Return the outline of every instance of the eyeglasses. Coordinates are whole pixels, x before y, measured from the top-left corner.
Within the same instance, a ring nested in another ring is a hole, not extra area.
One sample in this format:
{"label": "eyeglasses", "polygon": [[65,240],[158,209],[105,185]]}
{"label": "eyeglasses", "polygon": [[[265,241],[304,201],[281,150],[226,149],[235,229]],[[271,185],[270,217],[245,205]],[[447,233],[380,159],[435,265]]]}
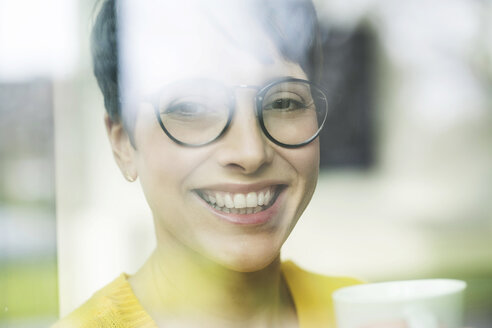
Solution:
{"label": "eyeglasses", "polygon": [[197,147],[206,145],[215,141],[225,134],[231,123],[235,110],[235,101],[234,90],[238,88],[249,88],[258,90],[255,97],[256,113],[260,127],[267,138],[277,145],[288,148],[294,148],[301,147],[310,143],[318,136],[325,122],[328,111],[327,99],[323,91],[311,82],[300,79],[287,77],[272,82],[263,87],[244,85],[227,87],[217,82],[208,80],[196,80],[177,83],[165,88],[165,91],[158,95],[154,102],[155,115],[161,127],[168,137],[178,144],[191,147]]}

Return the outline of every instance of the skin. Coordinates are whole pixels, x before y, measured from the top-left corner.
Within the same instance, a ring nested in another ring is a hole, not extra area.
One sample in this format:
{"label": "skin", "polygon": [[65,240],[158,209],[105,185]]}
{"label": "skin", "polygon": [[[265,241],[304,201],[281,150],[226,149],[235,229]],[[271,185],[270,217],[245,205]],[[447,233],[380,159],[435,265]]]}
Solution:
{"label": "skin", "polygon": [[[288,149],[275,145],[263,135],[254,113],[254,89],[236,89],[236,111],[231,126],[223,137],[210,145],[197,148],[189,148],[178,145],[168,138],[160,128],[149,103],[139,102],[134,130],[135,149],[131,144],[123,125],[106,117],[106,125],[114,156],[123,174],[131,179],[138,177],[154,218],[158,247],[142,268],[129,281],[140,303],[160,326],[241,327],[297,327],[295,307],[280,269],[280,250],[310,200],[316,185],[319,161],[319,144],[317,140],[302,148]],[[269,61],[239,47],[234,47],[219,33],[206,24],[203,28],[209,39],[217,38],[213,48],[202,50],[208,55],[193,59],[192,69],[172,70],[176,63],[170,62],[148,72],[128,69],[136,74],[149,74],[148,78],[137,76],[134,81],[159,81],[151,89],[184,79],[210,77],[228,86],[247,84],[261,86],[273,79],[286,76],[307,79],[299,64],[289,62],[282,58],[265,35],[260,33],[256,42],[268,51]],[[204,189],[253,191],[268,185],[284,185],[284,190],[277,200],[277,210],[268,221],[261,224],[238,225],[218,217],[196,196],[195,189]],[[154,54],[160,49],[142,49],[142,53]],[[180,44],[172,48],[178,53]],[[219,71],[216,63],[221,63]],[[187,47],[193,43],[185,42]]]}

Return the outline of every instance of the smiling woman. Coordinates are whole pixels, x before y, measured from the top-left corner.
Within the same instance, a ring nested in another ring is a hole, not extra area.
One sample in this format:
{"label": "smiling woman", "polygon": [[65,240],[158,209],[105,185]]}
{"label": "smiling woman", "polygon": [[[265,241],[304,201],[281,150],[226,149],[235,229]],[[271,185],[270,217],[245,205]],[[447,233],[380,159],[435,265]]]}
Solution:
{"label": "smiling woman", "polygon": [[57,327],[328,327],[333,326],[331,295],[336,288],[358,283],[355,279],[320,276],[304,271],[291,262],[280,263],[280,250],[312,197],[318,176],[319,154],[318,136],[329,111],[327,98],[316,82],[320,57],[315,13],[312,3],[306,0],[270,1],[192,1],[107,1],[103,3],[93,30],[94,71],[104,96],[107,111],[105,122],[115,159],[123,175],[131,182],[139,180],[154,219],[157,247],[141,269],[131,276],[124,274],[97,293],[83,306],[58,323]]}

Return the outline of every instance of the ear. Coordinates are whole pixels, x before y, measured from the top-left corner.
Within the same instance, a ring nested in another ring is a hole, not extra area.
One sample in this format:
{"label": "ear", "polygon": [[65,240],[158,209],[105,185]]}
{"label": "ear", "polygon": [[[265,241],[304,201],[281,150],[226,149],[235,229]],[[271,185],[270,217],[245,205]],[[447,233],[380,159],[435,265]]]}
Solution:
{"label": "ear", "polygon": [[113,122],[106,112],[104,119],[108,136],[112,149],[113,154],[116,162],[125,178],[131,182],[135,181],[138,175],[135,162],[135,150],[131,143],[128,135],[121,122]]}

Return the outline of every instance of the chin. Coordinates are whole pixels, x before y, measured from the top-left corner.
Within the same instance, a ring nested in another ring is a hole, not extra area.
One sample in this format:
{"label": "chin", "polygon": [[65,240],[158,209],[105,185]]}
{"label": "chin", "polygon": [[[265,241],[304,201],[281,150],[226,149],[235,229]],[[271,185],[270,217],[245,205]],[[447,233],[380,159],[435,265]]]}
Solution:
{"label": "chin", "polygon": [[226,267],[231,270],[239,272],[255,272],[260,271],[266,268],[279,258],[280,254],[280,248],[275,248],[275,251],[271,249],[258,249],[256,246],[256,249],[250,249],[247,247],[241,252],[237,252],[225,254],[215,261]]}

